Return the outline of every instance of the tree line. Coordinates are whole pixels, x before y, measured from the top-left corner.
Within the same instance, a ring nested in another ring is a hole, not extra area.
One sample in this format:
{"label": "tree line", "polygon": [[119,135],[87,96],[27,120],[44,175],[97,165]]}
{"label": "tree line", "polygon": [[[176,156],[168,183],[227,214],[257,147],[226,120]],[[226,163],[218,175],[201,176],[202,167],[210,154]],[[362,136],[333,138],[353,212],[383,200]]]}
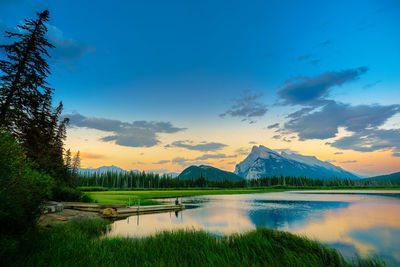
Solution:
{"label": "tree line", "polygon": [[276,176],[247,180],[233,181],[229,180],[217,181],[211,180],[202,175],[196,178],[189,178],[181,179],[164,174],[162,175],[151,173],[133,171],[123,172],[97,172],[91,173],[83,171],[78,177],[77,184],[81,187],[127,188],[128,189],[143,188],[147,189],[168,188],[236,188],[259,187],[282,186],[307,187],[322,187],[345,186],[393,186],[384,182],[380,182],[345,179],[313,179],[305,177]]}

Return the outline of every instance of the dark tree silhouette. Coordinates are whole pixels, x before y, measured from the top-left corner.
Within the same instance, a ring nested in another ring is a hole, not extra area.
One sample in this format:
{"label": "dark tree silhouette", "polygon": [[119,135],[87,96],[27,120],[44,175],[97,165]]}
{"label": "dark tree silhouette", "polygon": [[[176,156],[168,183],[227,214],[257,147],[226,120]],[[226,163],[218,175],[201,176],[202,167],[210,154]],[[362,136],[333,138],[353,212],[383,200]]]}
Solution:
{"label": "dark tree silhouette", "polygon": [[66,135],[66,125],[69,119],[59,120],[63,106],[61,102],[58,107],[54,108],[52,102],[53,89],[49,87],[46,81],[50,71],[47,61],[49,57],[48,49],[55,47],[46,39],[47,28],[45,23],[49,20],[49,11],[46,10],[37,14],[37,18],[32,20],[25,20],[23,25],[18,25],[18,33],[6,32],[7,36],[13,40],[12,44],[0,46],[6,51],[6,57],[0,61],[0,128],[6,129],[14,135],[22,145],[26,156],[36,163],[39,170],[46,172],[61,182],[71,185],[72,181],[68,171],[68,167],[64,164],[63,145]]}
{"label": "dark tree silhouette", "polygon": [[75,187],[76,186],[79,174],[79,169],[81,166],[81,164],[80,151],[78,151],[73,159],[72,168],[72,183]]}
{"label": "dark tree silhouette", "polygon": [[45,24],[49,19],[49,11],[46,10],[37,14],[38,18],[34,20],[25,20],[23,25],[18,25],[19,32],[6,32],[6,36],[15,40],[11,45],[0,45],[6,51],[6,60],[0,60],[0,68],[1,74],[0,79],[1,83],[0,114],[0,126],[12,131],[18,134],[18,126],[15,124],[21,119],[22,115],[29,115],[32,108],[38,108],[39,103],[51,98],[52,89],[48,87],[45,80],[50,73],[48,64],[45,58],[49,56],[47,49],[55,47],[44,38],[47,31]]}

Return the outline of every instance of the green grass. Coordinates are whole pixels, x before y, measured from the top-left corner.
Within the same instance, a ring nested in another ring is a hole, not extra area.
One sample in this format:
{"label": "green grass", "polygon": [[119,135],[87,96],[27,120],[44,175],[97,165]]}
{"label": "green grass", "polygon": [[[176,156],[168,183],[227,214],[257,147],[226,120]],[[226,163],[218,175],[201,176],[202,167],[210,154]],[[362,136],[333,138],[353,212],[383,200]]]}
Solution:
{"label": "green grass", "polygon": [[131,205],[137,204],[139,198],[141,205],[153,205],[160,203],[150,199],[158,198],[181,197],[187,196],[206,195],[240,194],[273,192],[279,192],[293,190],[349,190],[353,189],[372,190],[376,189],[383,190],[387,190],[400,189],[399,187],[324,187],[301,187],[279,186],[274,187],[256,188],[223,189],[204,189],[200,188],[194,189],[181,189],[141,190],[119,190],[99,191],[102,188],[96,188],[96,191],[86,191],[85,194],[89,195],[91,199],[95,200],[99,203],[107,203],[124,204],[128,205],[129,198],[131,198]]}
{"label": "green grass", "polygon": [[203,190],[199,189],[195,190],[165,190],[137,191],[98,191],[86,192],[90,197],[99,203],[103,203],[128,204],[129,198],[131,198],[131,205],[136,204],[139,198],[141,205],[150,205],[158,203],[157,201],[149,200],[152,198],[160,198],[177,197],[190,196],[201,195],[242,194],[252,193],[273,192],[285,191],[288,189],[273,189],[270,188],[266,189],[221,189]]}
{"label": "green grass", "polygon": [[285,232],[265,228],[261,228],[247,233],[227,236],[219,236],[204,232],[191,230],[181,231],[164,232],[142,239],[116,238],[100,238],[107,230],[109,226],[104,220],[99,219],[95,220],[81,220],[53,226],[31,234],[19,244],[19,248],[11,249],[0,254],[0,261],[6,266],[385,266],[383,262],[376,259],[355,258],[354,262],[349,263],[334,249],[317,242]]}

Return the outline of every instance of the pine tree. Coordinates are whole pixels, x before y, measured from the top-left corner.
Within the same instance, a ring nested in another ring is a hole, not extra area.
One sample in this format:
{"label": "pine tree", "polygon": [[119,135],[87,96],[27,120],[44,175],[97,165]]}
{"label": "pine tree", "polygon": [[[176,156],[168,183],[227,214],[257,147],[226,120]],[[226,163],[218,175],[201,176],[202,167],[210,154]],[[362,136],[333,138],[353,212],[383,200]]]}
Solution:
{"label": "pine tree", "polygon": [[77,184],[79,173],[79,169],[81,166],[81,164],[80,151],[78,151],[75,156],[73,160],[72,169],[72,185],[74,186],[78,185]]}
{"label": "pine tree", "polygon": [[37,19],[25,21],[24,25],[18,25],[19,33],[6,32],[8,37],[16,40],[10,45],[1,45],[6,53],[6,60],[0,60],[0,128],[5,128],[16,137],[24,149],[25,155],[37,164],[38,169],[49,174],[59,182],[66,184],[71,184],[71,176],[68,170],[68,164],[64,164],[64,156],[63,143],[66,137],[66,125],[69,119],[59,120],[63,106],[61,102],[55,109],[52,104],[53,89],[47,86],[46,79],[50,73],[49,66],[46,60],[49,56],[47,49],[55,47],[44,38],[47,31],[45,23],[49,20],[49,12],[46,10],[37,14]]}
{"label": "pine tree", "polygon": [[49,19],[49,11],[46,10],[37,14],[38,18],[34,20],[25,20],[25,25],[18,25],[19,33],[7,32],[7,37],[17,39],[10,45],[1,45],[0,47],[6,51],[6,60],[0,60],[0,68],[1,74],[0,79],[1,85],[0,90],[0,127],[11,130],[14,134],[18,134],[18,122],[25,117],[32,115],[39,106],[41,102],[51,99],[51,95],[52,89],[47,86],[46,78],[50,73],[48,64],[45,58],[49,56],[47,49],[55,47],[44,38],[47,31],[45,24]]}

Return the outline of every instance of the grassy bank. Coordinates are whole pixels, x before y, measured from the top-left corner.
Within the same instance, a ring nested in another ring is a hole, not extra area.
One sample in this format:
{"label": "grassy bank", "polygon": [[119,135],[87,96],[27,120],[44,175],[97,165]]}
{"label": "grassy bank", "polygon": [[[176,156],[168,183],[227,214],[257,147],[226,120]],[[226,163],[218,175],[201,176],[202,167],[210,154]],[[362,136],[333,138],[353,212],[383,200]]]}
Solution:
{"label": "grassy bank", "polygon": [[161,190],[139,191],[98,191],[86,192],[90,197],[99,203],[109,203],[124,204],[128,204],[129,198],[131,199],[131,204],[136,204],[140,198],[140,205],[146,205],[157,204],[157,202],[149,199],[154,198],[183,197],[185,196],[225,194],[244,194],[251,193],[274,192],[285,191],[288,189],[276,189],[268,188],[266,189],[215,189],[205,190],[201,189],[189,190]]}
{"label": "grassy bank", "polygon": [[359,259],[352,263],[347,263],[335,249],[329,248],[317,242],[285,232],[263,228],[258,229],[247,233],[228,236],[217,236],[201,231],[188,231],[164,232],[148,238],[134,240],[126,238],[99,238],[108,228],[107,222],[100,220],[80,220],[54,226],[32,233],[23,241],[18,246],[24,249],[10,248],[6,251],[2,250],[1,259],[6,266],[161,266],[385,266],[381,263],[372,259]]}
{"label": "grassy bank", "polygon": [[223,189],[214,188],[210,189],[199,188],[193,189],[181,189],[145,190],[137,190],[137,189],[129,191],[125,190],[117,190],[97,187],[91,188],[81,188],[82,190],[86,190],[86,194],[99,203],[105,203],[128,204],[129,198],[131,199],[131,203],[132,205],[137,203],[140,198],[140,205],[149,205],[158,204],[158,202],[150,199],[159,198],[178,197],[202,195],[209,195],[238,194],[259,193],[272,192],[279,192],[291,190],[354,190],[358,189],[363,190],[389,190],[400,189],[399,187],[361,187],[357,186],[347,187],[304,187],[282,186],[277,186],[273,187],[255,188]]}

